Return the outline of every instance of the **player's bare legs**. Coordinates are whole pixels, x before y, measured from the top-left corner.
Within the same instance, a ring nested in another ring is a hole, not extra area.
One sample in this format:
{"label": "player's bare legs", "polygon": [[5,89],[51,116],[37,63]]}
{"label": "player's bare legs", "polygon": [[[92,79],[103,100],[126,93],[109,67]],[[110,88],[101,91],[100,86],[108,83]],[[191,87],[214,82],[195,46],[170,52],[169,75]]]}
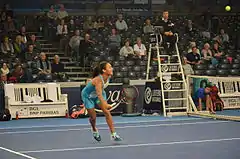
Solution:
{"label": "player's bare legs", "polygon": [[96,113],[94,108],[90,109],[87,109],[89,117],[89,121],[91,125],[92,129],[93,136],[95,140],[100,141],[101,141],[101,137],[96,127]]}
{"label": "player's bare legs", "polygon": [[206,97],[206,106],[208,111],[209,109],[210,113],[215,113],[214,109],[213,108],[213,104],[210,96],[208,94]]}
{"label": "player's bare legs", "polygon": [[99,105],[105,116],[107,124],[108,124],[111,134],[111,138],[115,141],[122,141],[121,137],[118,135],[117,134],[115,131],[114,124],[111,113],[110,112],[108,109],[109,108],[104,107],[104,105],[100,104]]}

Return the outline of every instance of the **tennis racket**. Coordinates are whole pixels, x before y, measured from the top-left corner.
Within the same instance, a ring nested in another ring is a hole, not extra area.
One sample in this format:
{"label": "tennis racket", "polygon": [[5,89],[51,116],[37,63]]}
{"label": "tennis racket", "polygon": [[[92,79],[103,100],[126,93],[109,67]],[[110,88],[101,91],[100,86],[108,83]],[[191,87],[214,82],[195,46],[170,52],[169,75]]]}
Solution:
{"label": "tennis racket", "polygon": [[121,100],[127,104],[130,102],[133,103],[131,102],[135,102],[135,101],[139,96],[139,92],[137,87],[133,86],[126,86],[125,88],[124,86],[121,92]]}
{"label": "tennis racket", "polygon": [[[109,104],[109,106],[112,106],[108,109],[111,111],[118,107],[121,103],[130,104],[135,103],[135,102],[139,95],[139,91],[138,91],[137,87],[133,86],[126,86],[121,90],[120,97],[116,102]],[[102,112],[102,110],[100,109],[95,109],[96,112]]]}

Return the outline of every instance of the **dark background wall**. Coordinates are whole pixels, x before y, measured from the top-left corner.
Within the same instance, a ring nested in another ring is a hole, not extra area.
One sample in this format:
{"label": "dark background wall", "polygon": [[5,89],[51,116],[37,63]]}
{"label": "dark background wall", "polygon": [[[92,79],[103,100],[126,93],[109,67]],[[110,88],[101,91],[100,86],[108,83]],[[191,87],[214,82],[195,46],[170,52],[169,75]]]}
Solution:
{"label": "dark background wall", "polygon": [[[70,9],[74,7],[77,8],[82,8],[87,3],[94,3],[98,2],[101,3],[105,2],[106,3],[126,3],[126,4],[139,2],[139,0],[0,0],[0,5],[2,5],[6,3],[10,4],[12,8],[23,9],[39,9],[46,8],[51,4],[62,3],[64,4]],[[210,7],[219,6],[223,6],[228,4],[232,4],[234,6],[240,6],[240,1],[238,0],[144,0],[145,3],[151,3],[156,4],[154,3],[162,4],[166,3],[164,4],[174,5],[180,7],[191,7],[192,4],[196,7],[208,6]]]}

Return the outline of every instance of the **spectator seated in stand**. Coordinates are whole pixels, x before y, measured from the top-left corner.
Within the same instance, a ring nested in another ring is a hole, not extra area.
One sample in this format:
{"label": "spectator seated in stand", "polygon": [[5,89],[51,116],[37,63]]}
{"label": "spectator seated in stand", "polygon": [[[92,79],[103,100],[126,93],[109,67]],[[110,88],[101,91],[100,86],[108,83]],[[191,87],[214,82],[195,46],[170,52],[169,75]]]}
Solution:
{"label": "spectator seated in stand", "polygon": [[66,19],[68,16],[68,14],[66,10],[65,9],[64,5],[62,4],[59,5],[60,8],[57,14],[58,19],[63,20],[61,19]]}
{"label": "spectator seated in stand", "polygon": [[9,17],[13,18],[14,14],[13,10],[11,9],[9,4],[5,4],[1,11],[0,16],[1,14],[1,20],[0,21],[4,21],[3,22],[7,21],[7,17]]}
{"label": "spectator seated in stand", "polygon": [[197,52],[197,47],[193,47],[192,50],[192,52],[191,52],[186,55],[187,61],[187,63],[193,66],[193,65],[200,64],[201,63],[200,59],[201,61],[201,58],[199,54]]}
{"label": "spectator seated in stand", "polygon": [[10,35],[12,35],[18,33],[18,30],[16,29],[16,25],[14,21],[11,16],[8,16],[7,19],[6,23],[5,21],[3,25],[4,27],[4,31]]}
{"label": "spectator seated in stand", "polygon": [[37,41],[36,36],[35,34],[31,34],[30,37],[30,41],[29,39],[28,44],[32,44],[34,48],[34,52],[38,53],[38,55],[41,51],[41,47],[40,42]]}
{"label": "spectator seated in stand", "polygon": [[212,39],[215,41],[216,41],[222,46],[226,47],[227,44],[228,46],[229,40],[229,35],[226,33],[225,33],[224,29],[220,29],[220,34],[218,35],[214,38]]}
{"label": "spectator seated in stand", "polygon": [[64,65],[60,62],[60,58],[57,54],[56,56],[55,54],[53,62],[51,65],[53,77],[53,79],[60,81],[64,81],[63,80],[65,77],[66,76],[64,72]]}
{"label": "spectator seated in stand", "polygon": [[188,63],[187,58],[185,57],[183,57],[183,58],[182,62],[183,60],[182,66],[184,73],[185,77],[188,75],[193,75],[194,73],[192,66],[189,64]]}
{"label": "spectator seated in stand", "polygon": [[118,19],[115,23],[116,28],[119,32],[120,33],[124,32],[128,30],[128,26],[125,20],[123,20],[123,16],[124,15],[120,14],[118,15]]}
{"label": "spectator seated in stand", "polygon": [[147,19],[146,21],[146,25],[143,27],[143,33],[145,34],[149,34],[154,32],[153,29],[154,31],[153,25],[151,23],[150,19]]}
{"label": "spectator seated in stand", "polygon": [[132,47],[131,45],[130,47],[130,40],[128,39],[125,40],[125,44],[120,50],[119,55],[122,56],[126,57],[130,57],[130,58],[134,56],[134,51]]}
{"label": "spectator seated in stand", "polygon": [[28,39],[26,33],[26,27],[24,26],[22,26],[20,30],[20,34],[22,38],[22,41],[25,45],[27,43]]}
{"label": "spectator seated in stand", "polygon": [[134,46],[134,50],[135,56],[139,57],[137,58],[142,58],[146,56],[147,52],[146,48],[144,44],[142,44],[142,41],[140,37],[138,37],[137,40],[136,44]]}
{"label": "spectator seated in stand", "polygon": [[186,34],[187,34],[192,37],[192,35],[193,37],[196,32],[196,29],[192,21],[193,20],[187,20],[187,25],[185,29],[186,29]]}
{"label": "spectator seated in stand", "polygon": [[15,83],[31,83],[32,81],[32,76],[30,72],[25,68],[24,69],[23,65],[16,64],[14,67],[14,68],[10,75],[9,81]]}
{"label": "spectator seated in stand", "polygon": [[60,23],[57,27],[57,33],[56,33],[58,37],[59,43],[60,41],[59,46],[59,51],[64,51],[65,54],[67,52],[67,48],[68,44],[67,46],[68,38],[68,28],[67,23],[66,25],[64,20],[63,18],[60,22]]}
{"label": "spectator seated in stand", "polygon": [[57,21],[58,15],[54,7],[54,5],[51,5],[49,11],[47,13],[47,17],[50,22],[50,23],[55,21],[56,19]]}
{"label": "spectator seated in stand", "polygon": [[92,18],[92,16],[87,16],[83,24],[83,29],[86,31],[88,31],[94,28],[94,22]]}
{"label": "spectator seated in stand", "polygon": [[98,17],[96,21],[94,23],[94,28],[100,30],[98,29],[103,29],[105,26],[104,19],[103,19],[99,17]]}
{"label": "spectator seated in stand", "polygon": [[45,53],[43,51],[40,55],[40,59],[37,62],[37,69],[39,70],[38,75],[38,79],[41,80],[46,80],[46,76],[48,78],[50,78],[52,69],[51,66],[51,65],[50,61],[48,61]]}
{"label": "spectator seated in stand", "polygon": [[0,74],[8,75],[10,71],[7,65],[7,63],[3,63],[1,69]]}
{"label": "spectator seated in stand", "polygon": [[69,42],[69,47],[71,48],[72,54],[70,55],[73,55],[75,57],[79,55],[79,49],[80,41],[83,40],[84,40],[83,37],[80,36],[80,32],[79,30],[75,30],[75,35],[71,37],[70,41]]}
{"label": "spectator seated in stand", "polygon": [[22,35],[17,35],[15,41],[13,45],[14,49],[15,57],[20,58],[20,60],[23,60],[24,59],[24,55],[26,47],[27,46],[23,43],[22,39],[23,40],[21,36]]}
{"label": "spectator seated in stand", "polygon": [[0,78],[1,76],[0,81],[0,90],[1,92],[4,88],[4,84],[7,84],[8,83],[8,79],[6,74],[2,73],[0,73]]}
{"label": "spectator seated in stand", "polygon": [[1,58],[5,59],[11,57],[11,56],[14,52],[14,49],[12,43],[9,42],[9,38],[5,36],[2,43],[1,44],[1,51],[2,55],[1,53]]}
{"label": "spectator seated in stand", "polygon": [[30,67],[32,63],[32,62],[37,60],[38,58],[38,53],[34,51],[34,47],[33,44],[29,44],[28,47],[27,52],[25,52],[24,56],[25,56],[24,60],[26,64],[27,63]]}
{"label": "spectator seated in stand", "polygon": [[213,46],[212,53],[213,53],[213,57],[212,64],[216,65],[217,64],[219,63],[222,58],[223,60],[223,57],[224,53],[222,51],[219,47],[219,43],[217,42],[215,42]]}
{"label": "spectator seated in stand", "polygon": [[[192,52],[192,48],[195,47],[197,47],[197,45],[195,41],[191,40],[189,43],[188,49],[188,53],[191,53]],[[200,54],[200,50],[198,49],[197,48],[197,53]]]}
{"label": "spectator seated in stand", "polygon": [[5,96],[4,89],[4,85],[8,83],[8,79],[6,74],[0,73],[0,112],[3,107],[4,109],[5,103]]}
{"label": "spectator seated in stand", "polygon": [[77,30],[77,25],[76,27],[75,23],[73,19],[71,19],[67,27],[68,28],[68,32],[72,35],[74,32],[75,31]]}
{"label": "spectator seated in stand", "polygon": [[92,59],[94,55],[92,53],[91,55],[93,46],[95,43],[94,41],[90,39],[90,35],[89,34],[85,34],[85,36],[84,40],[80,41],[79,50],[79,55],[77,57],[77,61],[81,63],[78,64],[81,66],[85,66],[86,64],[86,58]]}
{"label": "spectator seated in stand", "polygon": [[116,29],[113,28],[111,31],[111,34],[108,38],[108,46],[110,47],[111,51],[112,54],[114,55],[117,50],[120,46],[121,42],[121,38],[119,34],[117,34]]}
{"label": "spectator seated in stand", "polygon": [[210,49],[210,47],[209,43],[205,43],[203,48],[201,52],[202,55],[204,60],[211,61],[213,57],[212,52]]}

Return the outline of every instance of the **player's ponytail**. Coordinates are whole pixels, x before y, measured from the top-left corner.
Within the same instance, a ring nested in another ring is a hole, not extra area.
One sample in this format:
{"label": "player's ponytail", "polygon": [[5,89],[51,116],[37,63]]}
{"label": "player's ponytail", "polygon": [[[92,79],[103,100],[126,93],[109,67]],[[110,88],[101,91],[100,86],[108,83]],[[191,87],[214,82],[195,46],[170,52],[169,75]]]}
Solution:
{"label": "player's ponytail", "polygon": [[93,69],[93,73],[92,78],[93,78],[99,75],[100,73],[99,65],[96,65]]}
{"label": "player's ponytail", "polygon": [[93,78],[103,73],[103,70],[106,69],[106,66],[108,62],[104,61],[102,62],[101,62],[94,67],[93,70],[93,76],[92,74]]}

